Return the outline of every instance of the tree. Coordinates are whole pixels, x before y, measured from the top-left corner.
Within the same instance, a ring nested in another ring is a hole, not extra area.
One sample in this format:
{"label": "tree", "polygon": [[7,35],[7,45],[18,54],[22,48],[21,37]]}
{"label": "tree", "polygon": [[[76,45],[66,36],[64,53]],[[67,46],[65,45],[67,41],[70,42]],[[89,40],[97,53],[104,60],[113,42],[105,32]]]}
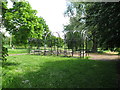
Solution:
{"label": "tree", "polygon": [[[115,47],[119,48],[119,46],[120,42],[116,42],[116,40],[119,41],[120,39],[120,37],[118,36],[120,33],[120,27],[119,23],[120,25],[120,20],[117,19],[120,18],[120,12],[118,8],[119,8],[120,4],[118,3],[110,3],[106,2],[102,3],[80,3],[72,2],[72,3],[68,5],[69,9],[67,10],[67,14],[69,14],[70,18],[76,18],[71,21],[76,23],[70,23],[69,25],[73,28],[75,27],[80,28],[78,27],[82,25],[79,23],[82,21],[84,21],[84,24],[82,26],[85,26],[83,30],[88,30],[86,31],[90,34],[89,39],[90,37],[93,42],[93,47],[92,49],[94,53],[95,51],[96,53],[98,45],[100,47],[116,48]],[[70,14],[71,13],[73,14]],[[76,24],[77,23],[79,24]]]}
{"label": "tree", "polygon": [[[70,17],[70,24],[65,27],[65,31],[67,28],[68,31],[73,30],[73,31],[77,31],[81,32],[81,37],[82,35],[83,34],[84,36],[88,35],[86,36],[90,38],[89,39],[93,41],[93,44],[92,51],[95,52],[97,51],[96,40],[97,39],[95,39],[97,35],[96,36],[96,32],[93,32],[93,31],[95,27],[86,27],[86,6],[90,5],[92,4],[78,2],[76,3],[77,2],[72,2],[72,3],[68,5],[68,9],[66,13],[66,15]],[[83,39],[79,40],[81,41],[77,41],[79,42],[83,42]],[[84,33],[82,32],[86,32]],[[83,38],[82,36],[81,38]],[[70,14],[71,13],[73,14]],[[76,35],[75,36],[76,38]]]}
{"label": "tree", "polygon": [[[8,60],[6,58],[7,55],[8,57],[8,49],[7,48],[3,46],[4,40],[3,42],[4,35],[0,30],[0,60],[4,61]],[[0,12],[0,15],[3,17],[5,12],[6,12],[7,8],[7,1],[5,2],[0,1],[1,4],[2,2],[2,6],[0,6],[1,9],[2,7],[2,11],[3,13]],[[3,24],[0,20],[0,28],[3,28]],[[3,18],[1,19],[5,20]]]}
{"label": "tree", "polygon": [[88,8],[86,12],[88,13],[87,17],[86,19],[88,23],[87,22],[87,26],[90,26],[89,23],[93,23],[92,24],[97,26],[97,31],[99,39],[99,43],[101,47],[111,48],[115,48],[115,47],[119,48],[120,42],[116,42],[116,40],[118,41],[120,40],[119,33],[120,35],[120,30],[119,30],[120,28],[119,23],[120,25],[120,20],[118,20],[120,17],[120,10],[118,8],[120,7],[120,3],[111,3],[108,2],[104,3],[93,3],[91,7]]}
{"label": "tree", "polygon": [[3,6],[2,8],[2,12],[3,24],[7,31],[8,31],[12,34],[13,42],[14,45],[24,45],[26,48],[26,46],[28,43],[28,39],[33,38],[37,39],[38,40],[43,38],[43,35],[45,31],[49,32],[49,29],[47,25],[46,24],[45,20],[41,17],[36,16],[37,12],[36,10],[33,10],[29,3],[30,2],[23,1],[17,2],[19,1],[11,0],[13,4],[13,7],[8,9],[7,6],[7,2],[2,2]]}
{"label": "tree", "polygon": [[4,36],[4,35],[1,31],[0,34],[0,60],[4,61],[8,60],[6,58],[7,55],[8,57],[8,49],[7,48],[3,46],[4,40],[3,42]]}
{"label": "tree", "polygon": [[28,38],[37,38],[41,39],[44,31],[46,27],[45,26],[45,22],[42,17],[40,17],[36,16],[37,11],[36,10],[32,10],[32,9],[29,3],[25,1],[23,3],[23,1],[21,2],[14,2],[13,4],[13,8],[8,9],[5,14],[4,16],[5,20],[4,25],[6,28],[6,30],[10,32],[10,34],[11,32],[13,36],[15,39],[15,43],[13,44],[20,45],[24,45],[26,46],[28,42]]}

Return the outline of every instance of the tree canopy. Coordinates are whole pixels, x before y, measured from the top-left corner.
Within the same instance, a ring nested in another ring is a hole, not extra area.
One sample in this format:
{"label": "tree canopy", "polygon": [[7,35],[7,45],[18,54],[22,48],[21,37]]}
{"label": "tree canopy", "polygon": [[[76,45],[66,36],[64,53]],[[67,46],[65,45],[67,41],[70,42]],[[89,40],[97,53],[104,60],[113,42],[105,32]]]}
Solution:
{"label": "tree canopy", "polygon": [[120,3],[116,2],[111,2],[113,3],[107,2],[94,2],[90,3],[86,2],[83,3],[79,2],[72,2],[68,4],[68,8],[65,14],[70,17],[70,24],[66,26],[65,25],[65,30],[67,29],[68,31],[73,30],[81,30],[87,31],[87,33],[89,37],[93,42],[93,51],[97,52],[97,47],[112,48],[119,48],[120,46],[120,42],[117,41],[120,41],[120,36],[119,38],[120,32],[120,15],[120,11],[119,6],[120,8]]}
{"label": "tree canopy", "polygon": [[13,3],[13,7],[8,9],[7,9],[5,13],[3,12],[4,13],[3,18],[5,19],[4,21],[4,25],[6,28],[6,30],[10,32],[14,36],[15,40],[15,44],[19,44],[18,45],[22,44],[26,44],[28,43],[27,39],[28,41],[28,38],[36,38],[41,39],[44,32],[45,31],[49,31],[48,25],[47,27],[45,20],[41,17],[39,17],[35,14],[37,14],[37,11],[32,9],[31,4],[30,6],[29,2],[23,1],[19,1],[21,2],[15,2]]}
{"label": "tree canopy", "polygon": [[[1,23],[0,27],[2,28],[6,28],[6,30],[10,32],[12,36],[13,40],[13,44],[16,45],[24,45],[28,44],[28,39],[31,38],[41,39],[45,37],[44,36],[43,34],[47,33],[45,32],[50,32],[47,23],[46,25],[46,21],[41,17],[39,17],[35,14],[37,14],[37,11],[32,9],[31,4],[30,6],[29,2],[25,1],[11,0],[9,1],[12,1],[13,5],[13,7],[12,8],[8,8],[7,5],[7,0],[1,1],[0,2],[2,3],[2,7],[0,4],[0,8],[2,8],[2,12],[0,12],[0,13],[2,17],[2,23],[0,22]],[[3,43],[2,45],[2,59],[6,60],[5,57],[7,54],[7,48],[3,47]]]}
{"label": "tree canopy", "polygon": [[[8,49],[7,48],[3,46],[4,40],[3,42],[4,35],[0,30],[0,60],[6,61],[6,59],[7,61],[6,56],[8,56]],[[0,16],[2,16],[3,17],[5,12],[7,8],[7,1],[5,2],[0,1],[0,7],[2,10],[3,11],[0,10]],[[2,19],[4,19],[0,17],[0,28],[4,27],[3,26]],[[3,12],[3,13],[2,14],[2,12]]]}

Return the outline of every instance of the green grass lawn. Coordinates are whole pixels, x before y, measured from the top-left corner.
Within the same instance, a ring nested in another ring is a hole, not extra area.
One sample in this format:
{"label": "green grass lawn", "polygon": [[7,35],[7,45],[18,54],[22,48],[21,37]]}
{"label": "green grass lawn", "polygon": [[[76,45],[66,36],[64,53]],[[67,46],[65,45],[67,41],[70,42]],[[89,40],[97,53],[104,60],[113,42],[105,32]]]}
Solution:
{"label": "green grass lawn", "polygon": [[7,49],[8,47],[8,54],[19,54],[24,53],[28,53],[28,49],[26,49],[23,47],[19,47],[16,49],[10,49],[12,48],[8,45],[4,45]]}
{"label": "green grass lawn", "polygon": [[62,57],[52,56],[47,56],[29,55],[20,55],[16,56],[8,56],[7,59],[8,59],[6,63],[3,65],[2,72],[2,87],[5,88],[112,88],[116,87],[117,83],[116,85],[116,62],[112,61],[99,61],[83,59],[73,58]]}
{"label": "green grass lawn", "polygon": [[8,54],[19,54],[24,53],[28,53],[28,50],[26,49],[8,49]]}

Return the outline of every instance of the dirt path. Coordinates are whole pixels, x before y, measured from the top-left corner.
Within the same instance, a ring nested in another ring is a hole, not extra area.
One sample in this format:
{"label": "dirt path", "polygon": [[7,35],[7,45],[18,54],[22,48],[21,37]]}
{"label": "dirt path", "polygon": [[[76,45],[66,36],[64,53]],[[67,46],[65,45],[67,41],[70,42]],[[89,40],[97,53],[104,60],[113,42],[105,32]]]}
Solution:
{"label": "dirt path", "polygon": [[106,55],[93,54],[88,55],[92,58],[89,59],[98,60],[108,61],[112,60],[116,61],[116,60],[120,59],[120,55],[107,55],[105,54]]}

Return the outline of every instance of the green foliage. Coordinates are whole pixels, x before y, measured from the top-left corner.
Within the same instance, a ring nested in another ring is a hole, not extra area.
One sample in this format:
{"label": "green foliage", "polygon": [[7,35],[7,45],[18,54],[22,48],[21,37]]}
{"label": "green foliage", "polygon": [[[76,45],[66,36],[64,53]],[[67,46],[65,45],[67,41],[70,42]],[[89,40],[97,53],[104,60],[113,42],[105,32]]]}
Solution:
{"label": "green foliage", "polygon": [[66,42],[69,49],[73,49],[73,48],[77,49],[81,46],[79,45],[84,43],[84,42],[83,38],[80,32],[74,32],[74,33],[70,31],[71,32],[67,32],[65,36],[66,38],[65,37],[65,42]]}
{"label": "green foliage", "polygon": [[64,40],[62,38],[58,37],[57,38],[58,41],[57,46],[59,47],[63,47],[64,43]]}
{"label": "green foliage", "polygon": [[6,30],[10,32],[11,33],[12,33],[15,46],[16,45],[25,45],[29,42],[28,41],[27,42],[28,38],[36,38],[41,39],[44,31],[45,31],[49,28],[48,27],[45,22],[43,18],[41,17],[36,16],[37,12],[36,10],[33,10],[29,3],[25,1],[20,1],[22,2],[14,2],[13,4],[13,8],[8,9],[5,14],[3,18],[5,19],[4,25],[6,28]]}
{"label": "green foliage", "polygon": [[[3,44],[4,44],[4,41],[3,40],[5,37],[3,33],[1,33],[1,31],[0,31],[0,54],[2,54],[0,58],[2,61],[6,61],[7,59],[6,59],[6,56],[8,56],[8,51],[7,48],[4,47]],[[0,14],[3,18],[7,8],[7,1],[5,2],[0,1],[0,9],[2,9],[2,12],[0,12]],[[3,27],[3,23],[0,21],[0,28],[2,28]],[[4,19],[2,18],[3,21],[4,23]],[[1,5],[3,5],[1,6]],[[0,10],[1,11],[1,10]]]}
{"label": "green foliage", "polygon": [[64,44],[64,40],[62,38],[51,35],[49,38],[47,37],[46,43],[48,46],[49,47],[57,46],[58,47],[62,47]]}
{"label": "green foliage", "polygon": [[30,38],[29,40],[29,44],[32,48],[32,46],[41,47],[45,45],[49,46],[47,47],[59,46],[57,47],[62,47],[64,44],[64,40],[62,38],[51,35],[52,34],[48,32],[48,35],[46,35],[46,40],[44,35],[43,38],[43,39]]}
{"label": "green foliage", "polygon": [[120,21],[117,19],[120,18],[120,14],[119,9],[120,3],[112,3],[106,2],[108,3],[92,3],[91,6],[87,7],[89,6],[86,6],[87,10],[86,11],[87,15],[86,18],[86,22],[87,24],[86,25],[90,27],[93,26],[97,26],[97,33],[99,34],[97,34],[99,41],[100,46],[105,45],[107,46],[105,47],[112,48],[118,47],[120,46],[120,42],[115,42],[120,40],[119,33],[120,35],[120,29],[119,31],[120,27]]}
{"label": "green foliage", "polygon": [[117,48],[114,50],[118,52],[118,55],[120,55],[120,48]]}
{"label": "green foliage", "polygon": [[109,48],[115,48],[120,46],[120,42],[116,42],[119,41],[120,41],[120,36],[119,38],[120,30],[120,20],[117,19],[120,18],[120,13],[119,9],[120,3],[111,2],[113,3],[108,2],[100,3],[102,2],[86,3],[88,2],[83,3],[79,2],[70,2],[72,3],[68,4],[68,8],[66,12],[66,15],[70,17],[70,24],[65,27],[65,30],[69,30],[67,31],[74,30],[80,30],[87,31],[87,33],[91,41],[92,39],[93,43],[93,50],[96,51],[98,46],[100,47]]}
{"label": "green foliage", "polygon": [[[65,11],[65,15],[69,17],[70,19],[70,23],[68,25],[64,26],[64,31],[67,32],[66,35],[66,39],[67,45],[69,49],[73,49],[77,50],[77,49],[82,47],[81,45],[85,44],[88,40],[90,42],[88,39],[86,42],[86,37],[87,37],[89,38],[91,34],[90,30],[89,32],[88,29],[86,27],[85,21],[83,15],[84,17],[84,7],[82,6],[85,6],[81,3],[77,3],[73,2],[69,4],[68,3],[68,7],[66,13]],[[88,47],[92,47],[88,45],[90,44],[88,44],[87,48]]]}
{"label": "green foliage", "polygon": [[8,60],[6,58],[7,55],[8,57],[8,49],[5,47],[4,47],[3,43],[4,45],[4,38],[5,38],[4,34],[0,32],[0,60],[4,61]]}
{"label": "green foliage", "polygon": [[1,44],[5,45],[9,45],[10,43],[10,37],[5,36],[3,39],[4,42]]}
{"label": "green foliage", "polygon": [[[1,14],[3,15],[3,18],[6,11],[8,9],[7,6],[7,2],[8,4],[7,0],[3,0],[5,1],[0,1],[1,4],[0,4],[1,10],[2,8],[2,13],[0,13]],[[2,4],[2,7],[1,5]]]}
{"label": "green foliage", "polygon": [[2,47],[2,60],[4,61],[8,60],[6,58],[7,55],[8,57],[8,49],[4,47]]}

